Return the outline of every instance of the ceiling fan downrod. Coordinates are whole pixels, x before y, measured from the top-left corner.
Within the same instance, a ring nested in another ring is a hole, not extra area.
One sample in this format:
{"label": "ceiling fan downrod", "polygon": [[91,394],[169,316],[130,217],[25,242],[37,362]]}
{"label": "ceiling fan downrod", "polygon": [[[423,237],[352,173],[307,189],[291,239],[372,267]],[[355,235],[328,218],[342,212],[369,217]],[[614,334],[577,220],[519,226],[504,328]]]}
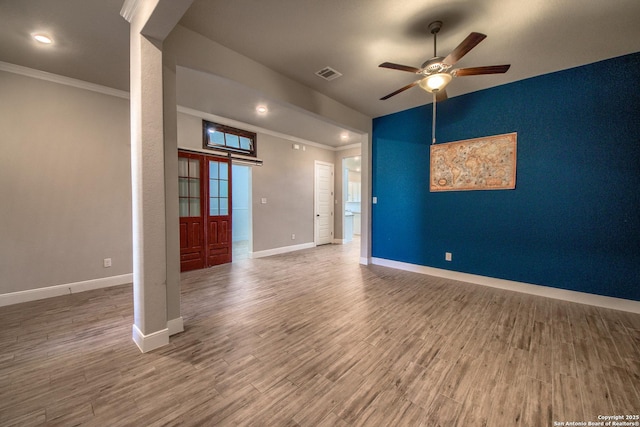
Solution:
{"label": "ceiling fan downrod", "polygon": [[[442,26],[442,21],[434,21],[429,24],[429,29],[433,36],[433,57],[437,59],[437,35],[440,30]],[[434,90],[433,93],[432,121],[432,145],[436,143],[436,102],[437,90]]]}
{"label": "ceiling fan downrod", "polygon": [[433,53],[434,51],[433,56],[434,57],[438,56],[437,55],[437,48],[436,50],[437,44],[437,31],[435,32],[433,32]]}
{"label": "ceiling fan downrod", "polygon": [[433,58],[437,57],[437,34],[440,30],[442,26],[442,21],[435,21],[430,23],[428,27],[430,31],[433,36]]}

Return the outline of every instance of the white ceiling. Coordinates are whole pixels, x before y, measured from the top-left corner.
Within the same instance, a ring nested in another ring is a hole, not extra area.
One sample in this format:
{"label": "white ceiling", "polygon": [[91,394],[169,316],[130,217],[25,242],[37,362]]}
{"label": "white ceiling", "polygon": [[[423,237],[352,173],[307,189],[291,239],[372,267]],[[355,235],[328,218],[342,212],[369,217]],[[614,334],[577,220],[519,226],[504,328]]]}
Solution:
{"label": "white ceiling", "polygon": [[[510,63],[512,68],[504,75],[458,77],[448,87],[449,97],[630,53],[640,51],[640,0],[402,0],[196,0],[181,21],[182,25],[304,84],[370,117],[377,117],[430,102],[430,96],[416,87],[385,101],[378,99],[416,79],[411,73],[378,68],[378,64],[386,61],[417,66],[432,56],[433,44],[427,25],[435,19],[445,23],[438,37],[438,55],[445,56],[473,30],[489,36],[461,60],[456,67],[480,66]],[[0,60],[124,90],[128,90],[128,24],[119,14],[124,0],[0,0]],[[312,141],[321,126],[301,123],[296,129],[272,129]],[[255,105],[234,105],[234,119],[256,125]],[[50,33],[55,39],[54,45],[47,48],[37,45],[29,35],[37,31]],[[338,70],[344,76],[328,82],[313,74],[326,65]],[[211,91],[228,92],[233,83],[221,78],[212,78]],[[247,103],[265,101],[263,95],[246,93],[237,102]],[[338,146],[345,143],[333,136],[322,143]],[[336,133],[341,130],[331,123],[326,132]]]}

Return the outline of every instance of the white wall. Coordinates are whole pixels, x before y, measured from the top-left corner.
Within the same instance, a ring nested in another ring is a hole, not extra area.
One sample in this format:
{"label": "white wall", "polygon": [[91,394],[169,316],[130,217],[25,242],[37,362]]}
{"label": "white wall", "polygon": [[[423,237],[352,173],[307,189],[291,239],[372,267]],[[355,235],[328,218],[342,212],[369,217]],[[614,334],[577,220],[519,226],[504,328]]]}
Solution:
{"label": "white wall", "polygon": [[[0,72],[0,294],[86,281],[132,273],[132,263],[129,122],[129,103],[126,99],[7,72]],[[103,268],[103,258],[112,258],[112,268]]]}

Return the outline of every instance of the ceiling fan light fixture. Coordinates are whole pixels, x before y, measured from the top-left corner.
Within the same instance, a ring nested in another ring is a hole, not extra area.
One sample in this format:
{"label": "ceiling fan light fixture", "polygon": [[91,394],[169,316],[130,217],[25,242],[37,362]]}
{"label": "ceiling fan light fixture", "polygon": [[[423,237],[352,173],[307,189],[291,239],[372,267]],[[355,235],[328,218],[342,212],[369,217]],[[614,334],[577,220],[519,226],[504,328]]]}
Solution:
{"label": "ceiling fan light fixture", "polygon": [[428,76],[422,80],[421,80],[419,84],[421,88],[430,93],[437,92],[442,90],[451,82],[452,78],[451,74],[445,73],[436,73]]}

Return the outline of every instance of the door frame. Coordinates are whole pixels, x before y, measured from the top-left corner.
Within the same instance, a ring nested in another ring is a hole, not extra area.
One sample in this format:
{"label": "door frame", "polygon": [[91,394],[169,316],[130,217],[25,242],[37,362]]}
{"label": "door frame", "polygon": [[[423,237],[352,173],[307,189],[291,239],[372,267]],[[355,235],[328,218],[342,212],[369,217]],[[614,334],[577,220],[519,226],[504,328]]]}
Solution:
{"label": "door frame", "polygon": [[313,215],[314,227],[314,245],[318,246],[319,237],[318,204],[318,200],[319,194],[318,190],[319,186],[319,179],[318,166],[329,166],[331,170],[331,182],[330,186],[331,200],[330,231],[331,239],[329,244],[333,244],[334,238],[334,231],[335,226],[334,222],[335,218],[334,211],[335,213],[335,165],[332,163],[316,160],[314,162],[314,211]]}

